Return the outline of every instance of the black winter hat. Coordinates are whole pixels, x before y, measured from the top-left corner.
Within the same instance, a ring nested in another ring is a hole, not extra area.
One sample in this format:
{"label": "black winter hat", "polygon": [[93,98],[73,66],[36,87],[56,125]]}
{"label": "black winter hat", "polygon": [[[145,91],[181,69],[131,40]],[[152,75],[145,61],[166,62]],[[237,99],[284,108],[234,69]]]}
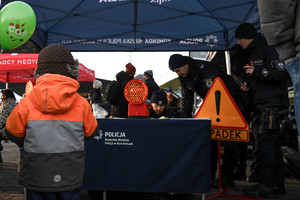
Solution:
{"label": "black winter hat", "polygon": [[235,38],[246,39],[254,39],[257,35],[257,31],[253,24],[249,23],[243,23],[241,24],[236,28],[235,33]]}
{"label": "black winter hat", "polygon": [[78,60],[74,61],[73,57],[69,50],[63,45],[58,43],[54,43],[54,44],[49,45],[41,50],[38,57],[38,65],[36,69],[35,70],[35,77],[37,78],[47,73],[54,74],[58,74],[66,76],[74,79],[77,80],[79,72],[78,65]]}
{"label": "black winter hat", "polygon": [[5,95],[7,99],[8,98],[11,98],[16,99],[14,94],[13,90],[9,89],[4,89],[0,91],[2,92],[1,93]]}
{"label": "black winter hat", "polygon": [[152,96],[150,100],[151,103],[155,103],[159,105],[167,105],[167,98],[166,94],[163,90],[159,90],[154,92],[153,91]]}
{"label": "black winter hat", "polygon": [[173,70],[181,67],[187,64],[188,64],[188,58],[187,56],[183,56],[179,54],[174,54],[170,56],[169,61],[169,66],[170,70]]}
{"label": "black winter hat", "polygon": [[153,76],[153,71],[152,70],[148,70],[144,72],[144,76],[146,76],[150,78],[154,77]]}

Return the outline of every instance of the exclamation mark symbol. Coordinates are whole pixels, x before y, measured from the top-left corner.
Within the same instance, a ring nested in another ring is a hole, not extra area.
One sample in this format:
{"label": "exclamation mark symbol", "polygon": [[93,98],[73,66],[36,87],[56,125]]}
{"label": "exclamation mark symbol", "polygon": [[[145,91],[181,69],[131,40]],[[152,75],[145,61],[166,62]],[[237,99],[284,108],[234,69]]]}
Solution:
{"label": "exclamation mark symbol", "polygon": [[[221,93],[218,89],[217,91],[216,89],[215,94],[216,107],[217,115],[221,114],[220,113],[220,105]],[[216,121],[219,122],[220,122],[220,118],[217,118]]]}

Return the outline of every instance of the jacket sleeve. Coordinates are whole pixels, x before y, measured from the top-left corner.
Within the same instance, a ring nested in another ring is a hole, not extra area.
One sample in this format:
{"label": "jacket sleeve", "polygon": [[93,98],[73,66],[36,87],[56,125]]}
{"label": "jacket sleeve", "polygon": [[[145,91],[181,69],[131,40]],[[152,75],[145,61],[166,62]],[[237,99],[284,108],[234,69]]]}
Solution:
{"label": "jacket sleeve", "polygon": [[6,120],[5,133],[8,139],[15,143],[19,146],[23,146],[24,140],[26,133],[26,119],[25,121],[23,116],[22,118],[21,109],[21,101],[13,110]]}
{"label": "jacket sleeve", "polygon": [[192,117],[192,113],[194,98],[194,92],[190,90],[183,84],[181,84],[182,90],[182,105],[183,113],[183,117],[188,118]]}
{"label": "jacket sleeve", "polygon": [[264,49],[264,54],[265,66],[262,66],[258,67],[254,66],[254,71],[252,75],[252,76],[261,81],[268,82],[281,82],[287,79],[288,73],[285,69],[284,65],[280,66],[280,62],[278,54],[274,47],[270,46],[266,46]]}
{"label": "jacket sleeve", "polygon": [[276,48],[282,60],[296,56],[295,47],[295,41],[294,43],[295,38],[299,37],[299,31],[296,30],[295,21],[299,14],[296,10],[298,0],[258,0],[258,6],[259,8],[262,31],[266,37],[270,45],[275,45]]}
{"label": "jacket sleeve", "polygon": [[92,108],[91,107],[88,103],[89,102],[85,102],[84,107],[84,120],[83,124],[84,128],[84,133],[85,139],[90,139],[94,137],[99,130],[98,125],[98,123],[92,112]]}

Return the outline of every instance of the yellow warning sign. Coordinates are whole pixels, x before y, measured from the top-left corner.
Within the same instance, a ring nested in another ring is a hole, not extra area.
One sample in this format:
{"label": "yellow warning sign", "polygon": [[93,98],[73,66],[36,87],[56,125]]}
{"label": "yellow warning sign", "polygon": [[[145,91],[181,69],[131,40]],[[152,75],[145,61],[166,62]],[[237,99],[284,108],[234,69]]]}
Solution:
{"label": "yellow warning sign", "polygon": [[211,139],[220,140],[224,140],[245,142],[249,141],[249,127],[246,121],[240,111],[238,107],[221,79],[217,77],[214,81],[207,94],[199,110],[195,116],[195,118],[211,118]]}

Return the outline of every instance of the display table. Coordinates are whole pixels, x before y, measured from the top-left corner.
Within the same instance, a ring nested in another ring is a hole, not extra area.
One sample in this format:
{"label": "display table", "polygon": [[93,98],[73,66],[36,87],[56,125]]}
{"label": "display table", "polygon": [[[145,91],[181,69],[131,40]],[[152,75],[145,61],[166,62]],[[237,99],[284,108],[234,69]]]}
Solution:
{"label": "display table", "polygon": [[207,119],[103,119],[98,119],[99,133],[92,139],[85,142],[86,157],[84,182],[82,188],[89,190],[116,191],[149,192],[201,193],[206,193],[210,191],[210,133],[211,121]]}

